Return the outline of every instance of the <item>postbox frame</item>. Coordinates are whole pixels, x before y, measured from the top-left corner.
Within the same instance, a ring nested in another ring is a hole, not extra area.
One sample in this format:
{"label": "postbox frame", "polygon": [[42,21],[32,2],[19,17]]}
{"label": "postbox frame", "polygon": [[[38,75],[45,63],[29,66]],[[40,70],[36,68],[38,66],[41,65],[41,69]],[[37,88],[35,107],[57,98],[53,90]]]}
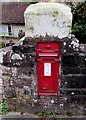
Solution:
{"label": "postbox frame", "polygon": [[[58,95],[58,81],[59,81],[60,44],[56,42],[39,42],[37,43],[37,78],[38,78],[38,95]],[[49,78],[49,76],[44,76],[44,67],[43,67],[45,63],[51,63],[51,76],[50,76],[51,78]],[[49,90],[42,90],[42,89],[45,89],[42,87],[42,84],[45,84],[44,86],[48,86],[48,87],[46,87],[46,89],[49,89]],[[48,85],[47,85],[47,83],[43,82],[46,77],[47,80],[46,81],[48,82]],[[56,70],[54,71],[54,69]],[[55,77],[53,77],[55,75]],[[48,85],[50,85],[49,87]],[[50,83],[50,82],[52,82]],[[43,88],[41,89],[41,88]],[[50,92],[49,91],[50,90]],[[53,69],[53,70],[52,69]],[[53,74],[54,74],[54,75]],[[52,86],[53,85],[53,86]],[[44,91],[44,92],[43,92]]]}

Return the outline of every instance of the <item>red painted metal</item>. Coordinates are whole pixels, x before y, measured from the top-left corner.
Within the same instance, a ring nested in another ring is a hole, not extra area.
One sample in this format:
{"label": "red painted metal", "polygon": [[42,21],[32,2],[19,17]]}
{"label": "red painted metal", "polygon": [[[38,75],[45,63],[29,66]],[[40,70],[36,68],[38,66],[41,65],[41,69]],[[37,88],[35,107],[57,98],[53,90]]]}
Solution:
{"label": "red painted metal", "polygon": [[41,95],[58,95],[58,87],[59,71],[59,67],[60,51],[60,47],[59,43],[49,42],[51,43],[47,42],[43,42],[45,43],[37,43],[37,66],[38,82],[38,94]]}

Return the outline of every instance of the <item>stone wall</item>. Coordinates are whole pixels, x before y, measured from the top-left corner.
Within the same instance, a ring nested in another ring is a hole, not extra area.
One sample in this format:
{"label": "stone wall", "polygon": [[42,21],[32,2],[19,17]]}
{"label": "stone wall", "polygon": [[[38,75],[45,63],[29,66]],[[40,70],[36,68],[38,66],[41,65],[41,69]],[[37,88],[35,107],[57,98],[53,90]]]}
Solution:
{"label": "stone wall", "polygon": [[[25,38],[24,42],[23,40],[23,45],[17,45],[13,46],[12,50],[8,52],[4,55],[3,62],[3,77],[2,75],[3,81],[3,85],[4,89],[3,100],[6,100],[8,104],[11,111],[17,111],[24,112],[26,111],[35,113],[38,112],[45,112],[49,111],[56,112],[59,114],[67,114],[67,111],[72,111],[70,112],[74,114],[72,115],[79,114],[78,112],[73,113],[75,108],[76,112],[79,106],[80,108],[81,115],[85,113],[85,108],[86,90],[85,81],[86,77],[85,73],[86,67],[86,60],[85,62],[86,57],[85,50],[83,54],[82,50],[78,45],[78,43],[74,37],[69,40],[68,38],[62,39],[54,38],[50,38],[48,35],[47,38],[48,42],[60,42],[60,44],[61,62],[60,63],[61,67],[59,83],[59,95],[57,96],[39,96],[37,90],[37,85],[38,87],[37,80],[37,74],[36,67],[37,69],[36,60],[36,42],[42,42],[46,40],[46,38],[42,37],[39,39],[35,39],[35,43],[34,44],[34,39],[29,38]],[[74,41],[75,39],[75,44],[70,44]],[[73,49],[74,47],[75,45],[75,49]]]}
{"label": "stone wall", "polygon": [[[27,48],[32,50],[29,51],[27,53],[25,49],[25,52],[22,52],[22,48],[25,46],[15,46],[13,48],[13,51],[11,50],[4,55],[3,60],[2,74],[3,84],[4,90],[3,88],[4,93],[3,96],[3,100],[7,100],[10,109],[13,110],[20,108],[19,110],[21,110],[21,108],[17,106],[23,104],[24,104],[23,107],[25,107],[25,104],[29,106],[32,106],[33,102],[32,102],[34,97],[32,96],[37,95],[37,80],[35,66],[36,68],[35,62],[36,58],[34,53],[34,49],[35,48],[29,48],[29,47]],[[21,51],[20,52],[20,47],[21,47]],[[18,50],[16,49],[17,47],[18,49]],[[33,51],[32,53],[31,51],[32,51]],[[13,52],[14,51],[16,52]],[[17,107],[19,108],[16,108]]]}

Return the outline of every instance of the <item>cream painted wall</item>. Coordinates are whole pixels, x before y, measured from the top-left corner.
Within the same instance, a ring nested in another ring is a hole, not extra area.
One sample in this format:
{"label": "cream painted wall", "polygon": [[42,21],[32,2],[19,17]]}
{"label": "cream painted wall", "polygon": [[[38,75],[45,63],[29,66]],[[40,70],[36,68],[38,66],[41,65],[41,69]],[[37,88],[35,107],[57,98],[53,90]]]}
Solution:
{"label": "cream painted wall", "polygon": [[18,24],[18,26],[14,25],[12,25],[12,31],[14,35],[12,36],[17,37],[18,37],[18,33],[20,29],[21,30],[25,31],[25,27],[23,25],[19,26]]}
{"label": "cream painted wall", "polygon": [[5,36],[3,35],[8,36],[9,36],[8,33],[8,25],[0,25],[0,36]]}
{"label": "cream painted wall", "polygon": [[12,32],[11,30],[12,35],[9,35],[8,32],[8,25],[0,25],[0,36],[4,36],[4,34],[7,38],[8,36],[12,37],[10,36],[14,37],[18,37],[18,33],[20,29],[21,30],[25,31],[24,26],[22,25],[11,25],[11,28]]}

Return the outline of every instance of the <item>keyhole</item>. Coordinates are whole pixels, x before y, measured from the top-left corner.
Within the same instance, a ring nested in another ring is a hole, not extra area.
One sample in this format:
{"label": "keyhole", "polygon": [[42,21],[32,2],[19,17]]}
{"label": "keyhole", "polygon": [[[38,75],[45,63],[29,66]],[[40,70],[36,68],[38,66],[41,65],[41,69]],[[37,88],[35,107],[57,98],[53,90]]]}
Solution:
{"label": "keyhole", "polygon": [[46,79],[45,80],[46,82]]}

